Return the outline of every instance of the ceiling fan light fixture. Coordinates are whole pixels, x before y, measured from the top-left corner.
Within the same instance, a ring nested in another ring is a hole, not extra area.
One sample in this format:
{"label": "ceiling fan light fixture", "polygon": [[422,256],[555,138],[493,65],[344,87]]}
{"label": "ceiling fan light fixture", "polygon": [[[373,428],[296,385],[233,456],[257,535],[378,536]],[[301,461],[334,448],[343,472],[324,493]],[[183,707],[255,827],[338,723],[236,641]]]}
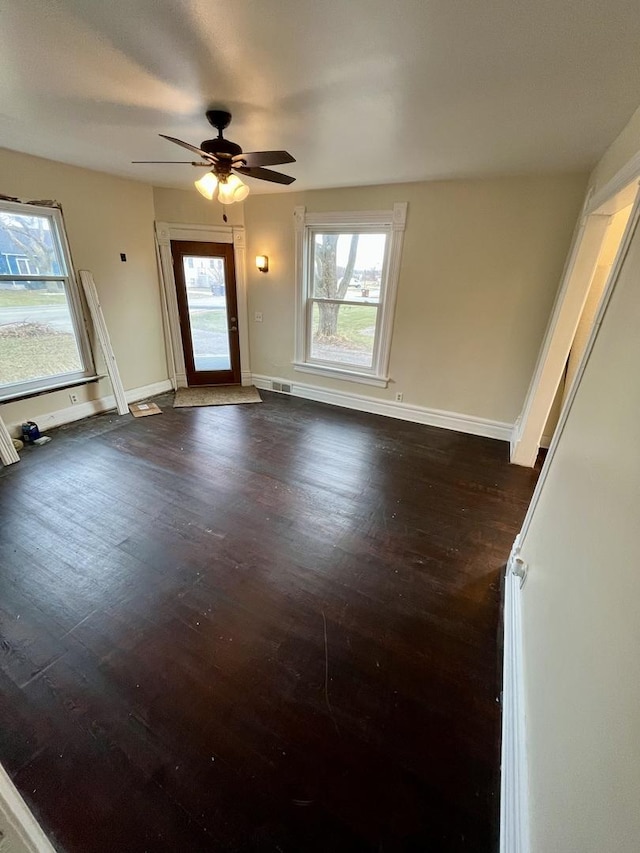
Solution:
{"label": "ceiling fan light fixture", "polygon": [[240,178],[231,173],[225,180],[221,180],[219,184],[218,199],[222,204],[231,204],[235,202],[243,201],[249,195],[249,187],[242,182]]}
{"label": "ceiling fan light fixture", "polygon": [[188,161],[132,161],[147,164],[170,162],[179,162],[198,167],[202,166],[210,170],[204,177],[194,182],[197,189],[208,201],[215,198],[225,205],[242,201],[249,195],[249,188],[232,171],[253,178],[278,184],[289,185],[295,181],[294,177],[263,167],[268,166],[295,162],[295,158],[288,152],[283,150],[244,152],[239,145],[224,138],[223,131],[231,121],[231,112],[214,109],[206,112],[207,121],[218,130],[218,137],[203,141],[199,147],[180,139],[163,134],[159,135],[166,140],[188,150],[200,158],[200,162]]}
{"label": "ceiling fan light fixture", "polygon": [[199,193],[209,200],[212,200],[214,196],[219,183],[218,179],[213,172],[207,172],[204,176],[194,182],[194,184]]}

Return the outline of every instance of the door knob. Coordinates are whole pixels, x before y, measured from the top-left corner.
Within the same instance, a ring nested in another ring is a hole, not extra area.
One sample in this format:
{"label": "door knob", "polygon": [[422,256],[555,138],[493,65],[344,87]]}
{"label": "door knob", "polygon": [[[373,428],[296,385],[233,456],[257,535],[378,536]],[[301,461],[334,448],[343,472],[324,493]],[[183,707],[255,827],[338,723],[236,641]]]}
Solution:
{"label": "door knob", "polygon": [[238,331],[237,326],[233,326],[228,330],[231,332]]}

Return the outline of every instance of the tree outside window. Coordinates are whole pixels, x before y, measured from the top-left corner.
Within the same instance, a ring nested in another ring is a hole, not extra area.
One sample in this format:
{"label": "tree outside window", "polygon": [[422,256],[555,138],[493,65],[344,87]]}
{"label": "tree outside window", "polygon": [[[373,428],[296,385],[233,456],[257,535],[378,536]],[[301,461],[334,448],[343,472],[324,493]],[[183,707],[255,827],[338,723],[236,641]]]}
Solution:
{"label": "tree outside window", "polygon": [[297,346],[295,364],[297,369],[386,385],[393,312],[406,205],[400,203],[392,211],[370,212],[359,214],[304,214],[304,226],[298,228],[298,258],[302,260],[297,319]]}

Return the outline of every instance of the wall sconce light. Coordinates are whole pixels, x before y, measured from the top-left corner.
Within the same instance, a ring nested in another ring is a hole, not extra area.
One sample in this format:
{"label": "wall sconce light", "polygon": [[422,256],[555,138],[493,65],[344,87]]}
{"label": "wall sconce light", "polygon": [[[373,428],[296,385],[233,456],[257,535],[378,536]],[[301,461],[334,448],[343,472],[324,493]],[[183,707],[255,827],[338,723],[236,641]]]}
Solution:
{"label": "wall sconce light", "polygon": [[259,271],[264,273],[268,272],[269,268],[269,260],[268,256],[264,255],[256,255],[256,267]]}

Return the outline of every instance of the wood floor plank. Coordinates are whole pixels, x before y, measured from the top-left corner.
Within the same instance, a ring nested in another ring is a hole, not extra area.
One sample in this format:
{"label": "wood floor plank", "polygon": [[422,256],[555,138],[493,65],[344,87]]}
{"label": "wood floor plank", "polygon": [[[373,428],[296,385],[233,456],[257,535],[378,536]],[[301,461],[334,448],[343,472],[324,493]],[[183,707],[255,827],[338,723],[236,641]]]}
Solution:
{"label": "wood floor plank", "polygon": [[502,443],[262,392],[263,405],[173,410],[169,394],[158,399],[163,416],[143,419],[103,415],[54,431],[51,444],[25,450],[21,464],[0,471],[0,758],[60,850],[70,853],[189,851],[475,851],[496,851],[499,742],[498,638],[501,571],[526,510],[538,473],[508,466],[508,448]]}

